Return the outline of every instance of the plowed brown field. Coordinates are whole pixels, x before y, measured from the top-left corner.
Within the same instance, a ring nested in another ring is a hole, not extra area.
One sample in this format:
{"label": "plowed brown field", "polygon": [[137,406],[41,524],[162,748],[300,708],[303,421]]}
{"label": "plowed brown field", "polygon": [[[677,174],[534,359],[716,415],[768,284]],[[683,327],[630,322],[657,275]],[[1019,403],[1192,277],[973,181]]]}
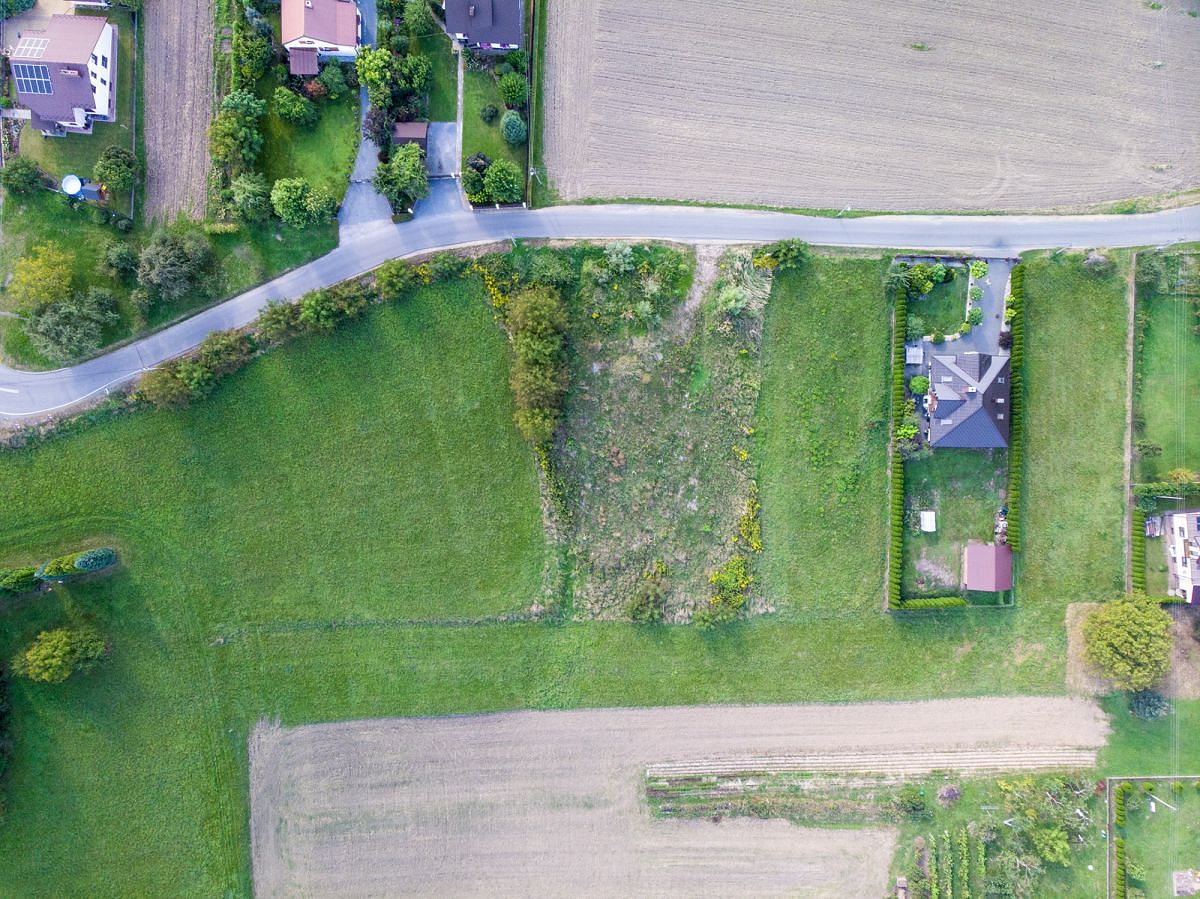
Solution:
{"label": "plowed brown field", "polygon": [[651,765],[654,772],[779,771],[861,771],[908,774],[939,768],[965,771],[1090,767],[1108,732],[1107,719],[1094,703],[1074,698],[1015,698],[884,704],[611,709],[356,721],[283,729],[265,724],[255,729],[250,748],[251,821],[254,891],[259,898],[291,896],[752,896],[861,897],[882,895],[896,837],[892,829],[820,830],[762,821],[655,821],[641,802],[643,776]]}
{"label": "plowed brown field", "polygon": [[906,0],[831,0],[823,3],[771,0],[555,0],[547,4],[545,161],[551,180],[563,198],[645,197],[798,207],[882,210],[1006,210],[1062,208],[1200,186],[1200,19],[1185,14],[1189,4],[1169,3],[1157,11],[1139,0]]}

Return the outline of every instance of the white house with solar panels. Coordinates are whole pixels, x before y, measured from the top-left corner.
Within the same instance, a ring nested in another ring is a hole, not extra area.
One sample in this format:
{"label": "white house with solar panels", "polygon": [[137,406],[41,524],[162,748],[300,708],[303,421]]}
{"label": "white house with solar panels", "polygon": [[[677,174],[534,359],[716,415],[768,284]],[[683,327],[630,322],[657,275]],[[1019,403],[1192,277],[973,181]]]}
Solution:
{"label": "white house with solar panels", "polygon": [[93,121],[115,121],[117,35],[115,27],[102,17],[91,16],[53,15],[43,30],[24,30],[10,56],[11,71],[16,87],[18,104],[29,112],[30,124],[47,136],[91,133]]}

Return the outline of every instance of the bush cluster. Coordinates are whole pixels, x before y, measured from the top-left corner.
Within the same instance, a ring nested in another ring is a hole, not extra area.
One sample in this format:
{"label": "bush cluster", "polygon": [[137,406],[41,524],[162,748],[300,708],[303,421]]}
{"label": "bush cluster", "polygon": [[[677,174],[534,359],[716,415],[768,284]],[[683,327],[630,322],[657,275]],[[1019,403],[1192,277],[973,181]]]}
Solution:
{"label": "bush cluster", "polygon": [[65,682],[75,671],[87,671],[96,665],[106,652],[106,642],[96,631],[88,627],[78,628],[60,628],[41,632],[30,646],[16,655],[11,662],[13,672],[35,681],[54,684]]}
{"label": "bush cluster", "polygon": [[1155,720],[1166,716],[1170,710],[1170,706],[1167,700],[1160,694],[1153,690],[1148,689],[1135,692],[1130,695],[1129,705],[1131,714],[1142,720]]}
{"label": "bush cluster", "polygon": [[1135,506],[1131,516],[1131,582],[1133,591],[1144,593],[1146,589],[1145,570],[1145,514],[1143,510]]}
{"label": "bush cluster", "polygon": [[736,619],[746,600],[747,591],[754,579],[750,572],[749,560],[746,556],[738,554],[733,556],[709,576],[709,583],[714,587],[714,592],[708,603],[699,607],[693,615],[693,623],[702,629],[709,629],[717,625],[729,623]]}
{"label": "bush cluster", "polygon": [[22,566],[21,567],[0,569],[0,596],[15,596],[30,592],[36,589],[39,583],[36,566]]}
{"label": "bush cluster", "polygon": [[642,574],[641,580],[626,605],[626,612],[634,623],[652,624],[661,623],[665,614],[667,593],[667,585],[666,581],[667,569],[663,560],[659,559],[651,563]]}
{"label": "bush cluster", "polygon": [[1125,827],[1127,818],[1126,797],[1128,793],[1132,792],[1132,784],[1127,781],[1121,781],[1114,790],[1114,818],[1116,826],[1121,827]]}
{"label": "bush cluster", "polygon": [[[894,444],[892,452],[891,530],[890,537],[891,542],[887,601],[889,609],[898,610],[903,604],[901,583],[903,568],[904,470],[903,455],[894,436]],[[907,332],[907,301],[903,292],[896,295],[893,341],[891,412],[894,432],[907,414],[904,378],[904,367],[905,339]]]}
{"label": "bush cluster", "polygon": [[37,581],[60,583],[70,579],[103,570],[114,566],[118,560],[116,549],[104,547],[67,554],[51,559],[36,568],[33,575],[34,583],[30,584],[29,576],[25,573],[27,569],[11,569],[10,572],[19,573],[13,586],[26,588],[16,592],[26,592],[36,585]]}
{"label": "bush cluster", "polygon": [[935,596],[933,597],[920,597],[904,600],[901,607],[904,611],[921,610],[935,610],[967,607],[969,603],[966,599],[960,596]]}
{"label": "bush cluster", "polygon": [[526,439],[535,444],[544,444],[552,438],[560,416],[562,399],[567,387],[567,371],[565,349],[567,314],[558,289],[542,285],[529,287],[512,294],[506,305],[506,321],[513,343],[515,358],[510,377],[516,406],[515,416],[518,429]]}
{"label": "bush cluster", "polygon": [[1008,497],[1007,540],[1014,553],[1019,551],[1022,537],[1022,523],[1021,508],[1023,477],[1024,383],[1024,292],[1025,268],[1022,263],[1013,268],[1011,275],[1011,287],[1010,320],[1012,340],[1010,363],[1010,430],[1007,485]]}

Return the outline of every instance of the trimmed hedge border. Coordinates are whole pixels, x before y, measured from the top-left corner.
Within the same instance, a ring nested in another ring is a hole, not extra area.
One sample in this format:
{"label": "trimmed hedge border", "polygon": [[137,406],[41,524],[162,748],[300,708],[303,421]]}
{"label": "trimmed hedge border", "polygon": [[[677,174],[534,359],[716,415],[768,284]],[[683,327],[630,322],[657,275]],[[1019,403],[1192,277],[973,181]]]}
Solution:
{"label": "trimmed hedge border", "polygon": [[1022,526],[1021,507],[1023,478],[1024,382],[1024,340],[1025,318],[1024,310],[1025,292],[1025,265],[1019,262],[1011,271],[1011,305],[1013,312],[1011,323],[1012,342],[1010,361],[1010,431],[1007,488],[1008,492],[1007,499],[1008,510],[1007,525],[1008,543],[1014,553],[1019,552],[1022,538]]}
{"label": "trimmed hedge border", "polygon": [[1145,512],[1136,506],[1132,511],[1131,518],[1131,552],[1130,556],[1131,576],[1131,585],[1134,592],[1146,593],[1145,568]]}
{"label": "trimmed hedge border", "polygon": [[895,443],[894,430],[904,413],[904,383],[905,341],[907,330],[907,300],[902,294],[897,296],[895,306],[893,341],[891,409],[893,434],[891,446],[891,491],[890,542],[887,602],[888,610],[902,610],[905,606],[902,594],[904,506],[905,497],[904,463],[902,454]]}
{"label": "trimmed hedge border", "polygon": [[952,596],[920,597],[904,600],[901,607],[901,611],[920,610],[938,610],[962,608],[969,607],[969,602],[963,597],[955,595]]}

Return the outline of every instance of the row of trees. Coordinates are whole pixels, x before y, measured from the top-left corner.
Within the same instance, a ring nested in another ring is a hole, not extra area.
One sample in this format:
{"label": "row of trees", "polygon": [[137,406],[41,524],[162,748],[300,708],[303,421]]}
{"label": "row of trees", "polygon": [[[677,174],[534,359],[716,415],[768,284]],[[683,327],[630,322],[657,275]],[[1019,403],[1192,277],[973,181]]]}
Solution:
{"label": "row of trees", "polygon": [[[141,168],[136,154],[124,147],[112,145],[105,148],[93,167],[92,178],[110,191],[129,191],[140,177]],[[17,195],[28,194],[40,189],[52,187],[47,178],[34,161],[24,156],[17,156],[9,161],[0,172],[0,186],[10,193]]]}

